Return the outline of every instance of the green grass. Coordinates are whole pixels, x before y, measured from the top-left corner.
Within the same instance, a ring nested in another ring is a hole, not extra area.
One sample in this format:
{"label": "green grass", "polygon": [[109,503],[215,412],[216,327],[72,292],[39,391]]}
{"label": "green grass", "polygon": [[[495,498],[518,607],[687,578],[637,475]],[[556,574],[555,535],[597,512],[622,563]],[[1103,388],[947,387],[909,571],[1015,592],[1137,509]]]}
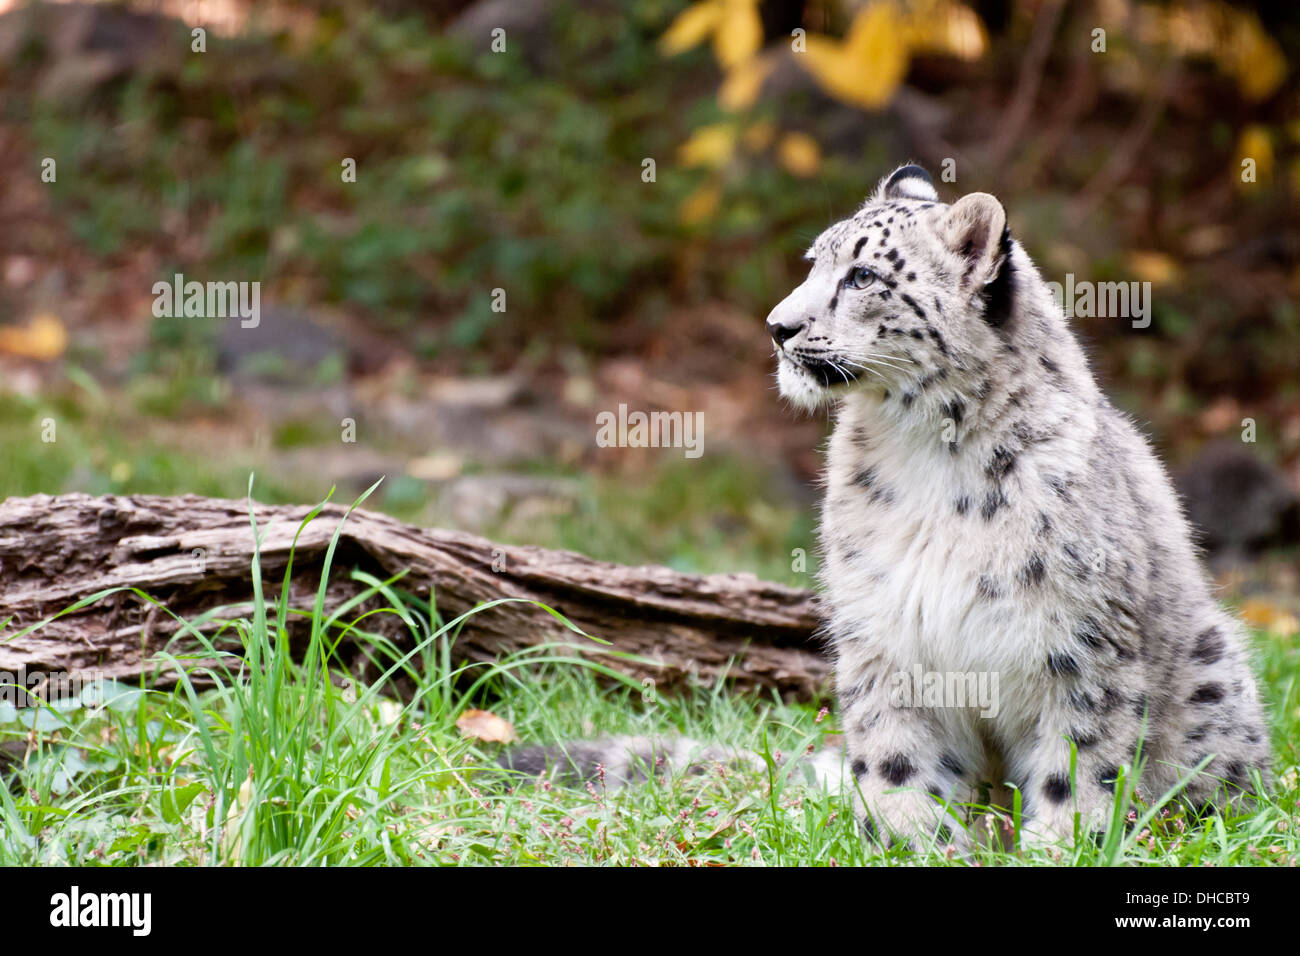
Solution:
{"label": "green grass", "polygon": [[[93,494],[175,494],[187,492],[222,497],[238,496],[247,481],[248,468],[234,457],[227,461],[179,453],[159,438],[150,436],[147,421],[122,408],[123,400],[117,394],[110,398],[82,374],[74,377],[80,391],[65,388],[38,396],[0,394],[0,441],[7,453],[0,458],[0,498],[41,493],[83,492]],[[261,490],[269,501],[292,501],[296,490],[272,479]]]}
{"label": "green grass", "polygon": [[[812,587],[818,560],[812,511],[783,497],[762,465],[720,453],[700,461],[658,464],[635,478],[595,477],[575,471],[563,476],[577,484],[572,509],[539,520],[515,521],[510,515],[482,530],[487,537],[507,542],[579,551],[598,559],[628,564],[660,563],[688,573],[751,572],[764,579],[802,587]],[[797,566],[791,553],[801,548],[805,559]]]}
{"label": "green grass", "polygon": [[[521,521],[509,513],[478,531],[504,542],[577,550],[599,559],[632,564],[657,563],[694,573],[748,571],[768,580],[808,587],[818,567],[812,513],[782,494],[766,470],[737,456],[720,453],[695,461],[658,464],[631,479],[542,466],[544,472],[574,483],[572,509]],[[270,504],[316,500],[329,489],[329,478],[291,473],[277,461],[276,452],[225,448],[220,452],[177,449],[146,409],[116,393],[109,395],[76,370],[68,382],[39,396],[0,395],[0,444],[7,452],[0,460],[0,498],[38,493],[143,494],[197,494],[234,499],[243,493],[250,469],[270,478],[259,478],[259,496]],[[391,474],[368,504],[402,520],[424,525],[447,526],[450,517],[437,511],[437,487],[408,475]],[[275,427],[271,436],[277,448],[325,447],[338,436],[317,422],[292,420]],[[367,446],[398,458],[412,457],[412,450],[379,442]],[[794,570],[793,549],[805,552],[804,570]],[[53,423],[53,441],[43,441],[47,422]],[[181,432],[192,419],[181,417],[173,430]]]}
{"label": "green grass", "polygon": [[[1115,814],[1139,820],[1128,837],[1114,836],[1103,846],[957,855],[938,843],[883,852],[858,837],[846,799],[808,787],[787,760],[776,766],[766,758],[798,753],[832,733],[833,717],[819,721],[817,708],[709,686],[675,696],[647,694],[640,684],[618,676],[599,653],[580,661],[565,646],[547,645],[485,666],[455,666],[457,620],[441,621],[436,609],[402,594],[400,580],[382,582],[354,573],[385,608],[362,614],[359,602],[326,613],[321,589],[313,608],[292,608],[255,562],[251,571],[257,594],[252,616],[228,621],[198,658],[171,659],[185,674],[175,692],[99,685],[64,707],[21,711],[0,704],[0,741],[23,741],[26,749],[0,789],[0,864],[361,864],[914,865],[1027,864],[1242,865],[1295,864],[1300,657],[1294,640],[1260,640],[1262,671],[1272,707],[1279,781],[1262,806],[1195,824],[1169,810],[1117,800]],[[688,733],[754,756],[754,768],[675,776],[627,789],[569,788],[521,779],[508,791],[494,770],[497,745],[474,743],[457,732],[455,721],[468,707],[485,707],[512,722],[525,742],[546,742],[615,733]],[[338,669],[333,649],[344,634],[362,641],[373,659],[412,689],[402,701],[385,696],[383,687],[352,685]],[[405,651],[372,632],[378,614],[397,615],[410,631]],[[291,614],[310,623],[310,645],[298,661],[289,654],[287,631]],[[574,643],[599,652],[601,647],[574,633]],[[199,675],[213,682],[206,690],[194,686]]]}

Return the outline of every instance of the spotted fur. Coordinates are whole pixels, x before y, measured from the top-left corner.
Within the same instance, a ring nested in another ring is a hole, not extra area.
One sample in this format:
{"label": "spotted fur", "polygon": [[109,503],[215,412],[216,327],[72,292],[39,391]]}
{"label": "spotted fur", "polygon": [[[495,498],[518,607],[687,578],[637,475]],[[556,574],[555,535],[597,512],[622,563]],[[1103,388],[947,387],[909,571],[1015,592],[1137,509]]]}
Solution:
{"label": "spotted fur", "polygon": [[[766,762],[755,753],[735,751],[682,736],[654,737],[624,735],[558,744],[525,746],[504,751],[499,759],[499,766],[522,778],[548,777],[569,786],[597,780],[609,789],[638,784],[669,773],[702,774],[718,766],[766,770]],[[845,763],[842,752],[836,749],[824,748],[813,753],[797,755],[794,781],[806,778],[825,788],[840,789]],[[790,762],[777,755],[772,755],[781,765]]]}
{"label": "spotted fur", "polygon": [[[1076,810],[1086,831],[1104,830],[1119,768],[1132,765],[1141,740],[1141,791],[1157,797],[1207,759],[1182,794],[1197,809],[1250,789],[1253,771],[1268,779],[1269,743],[1242,626],[1217,604],[1167,475],[1138,429],[1101,394],[1075,338],[1028,255],[1012,237],[1000,202],[978,192],[944,205],[925,171],[910,165],[891,174],[856,215],[827,229],[811,246],[809,277],[773,310],[767,322],[777,346],[781,394],[804,408],[832,405],[836,424],[829,446],[821,527],[827,636],[835,655],[841,722],[857,778],[864,830],[908,835],[942,825],[941,800],[974,801],[982,782],[1011,783],[1021,791],[1030,835],[1043,840],[1070,839]],[[991,719],[971,707],[904,707],[890,696],[891,678],[916,666],[938,673],[996,673],[1001,707]]]}
{"label": "spotted fur", "polygon": [[[923,832],[963,840],[948,815],[953,807],[983,799],[987,788],[1008,807],[1005,783],[1018,788],[1031,841],[1070,840],[1077,811],[1084,833],[1104,831],[1116,781],[1131,778],[1141,744],[1140,790],[1152,799],[1186,777],[1182,798],[1196,811],[1232,799],[1269,778],[1268,736],[1241,624],[1219,607],[1191,544],[1187,525],[1164,470],[1134,426],[1101,393],[1059,308],[1024,250],[1010,235],[1002,205],[980,192],[943,205],[926,171],[908,165],[887,177],[857,215],[826,230],[809,249],[810,275],[769,316],[782,394],[800,406],[834,408],[821,531],[826,636],[836,659],[836,684],[846,751],[824,750],[802,760],[828,786],[853,788],[864,835],[882,841]],[[634,783],[667,769],[699,771],[714,763],[753,764],[756,758],[683,738],[620,737],[508,752],[502,764],[529,775],[552,771],[573,782],[602,777],[607,786]],[[1000,701],[995,716],[970,706],[902,706],[891,694],[892,679],[918,667],[928,673],[997,674]]]}

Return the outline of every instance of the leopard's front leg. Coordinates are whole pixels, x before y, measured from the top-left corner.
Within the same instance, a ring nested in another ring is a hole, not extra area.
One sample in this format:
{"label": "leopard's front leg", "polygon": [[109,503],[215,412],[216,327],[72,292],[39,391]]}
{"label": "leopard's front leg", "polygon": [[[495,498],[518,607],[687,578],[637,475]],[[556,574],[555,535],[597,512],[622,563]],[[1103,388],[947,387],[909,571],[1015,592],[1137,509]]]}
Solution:
{"label": "leopard's front leg", "polygon": [[898,695],[891,692],[890,673],[873,668],[846,690],[841,682],[841,704],[847,748],[856,791],[855,812],[865,835],[887,847],[903,840],[914,846],[933,839],[962,846],[968,842],[961,822],[945,809],[945,801],[950,805],[970,802],[974,793],[970,782],[977,773],[982,752],[973,736],[957,733],[931,709],[895,699]]}
{"label": "leopard's front leg", "polygon": [[[1057,653],[1048,662],[1042,710],[1035,727],[1008,747],[1011,773],[1022,789],[1024,814],[1020,841],[1022,848],[1056,844],[1073,845],[1076,831],[1082,839],[1096,839],[1107,829],[1112,815],[1115,783],[1123,765],[1131,768],[1146,714],[1147,695],[1140,681],[1116,667],[1097,667],[1086,678],[1072,661]],[[1071,746],[1074,750],[1074,769],[1071,773]]]}

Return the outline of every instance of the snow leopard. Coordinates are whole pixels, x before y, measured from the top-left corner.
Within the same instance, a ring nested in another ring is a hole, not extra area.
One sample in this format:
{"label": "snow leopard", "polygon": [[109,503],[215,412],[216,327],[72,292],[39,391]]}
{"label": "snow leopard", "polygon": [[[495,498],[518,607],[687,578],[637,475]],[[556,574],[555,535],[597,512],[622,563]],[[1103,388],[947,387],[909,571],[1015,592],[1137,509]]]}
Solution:
{"label": "snow leopard", "polygon": [[[1197,812],[1269,785],[1270,748],[1244,627],[1218,604],[1167,473],[1140,432],[1102,393],[1053,293],[1012,231],[1002,204],[993,195],[976,191],[944,204],[926,170],[907,164],[884,178],[856,214],[824,230],[807,251],[808,275],[765,320],[775,350],[780,393],[794,405],[832,414],[820,520],[821,598],[847,766],[844,777],[864,835],[883,844],[939,836],[960,843],[962,808],[995,798],[1010,808],[1012,788],[1020,793],[1021,844],[1072,843],[1078,833],[1098,837],[1110,827],[1116,786],[1129,786],[1149,801],[1180,785],[1179,798]],[[653,753],[652,745],[622,740],[583,745],[587,768],[611,751]],[[997,705],[963,698],[961,688],[991,674]],[[680,742],[662,749],[684,759]]]}

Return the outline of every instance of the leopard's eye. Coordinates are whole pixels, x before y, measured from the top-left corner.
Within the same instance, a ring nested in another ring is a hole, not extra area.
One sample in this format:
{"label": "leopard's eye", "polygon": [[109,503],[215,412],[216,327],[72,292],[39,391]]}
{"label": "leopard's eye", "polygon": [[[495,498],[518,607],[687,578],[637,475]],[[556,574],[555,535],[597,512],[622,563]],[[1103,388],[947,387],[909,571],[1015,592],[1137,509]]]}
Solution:
{"label": "leopard's eye", "polygon": [[863,289],[867,287],[875,280],[876,276],[872,270],[866,267],[855,267],[846,277],[843,283],[846,288],[859,289]]}

